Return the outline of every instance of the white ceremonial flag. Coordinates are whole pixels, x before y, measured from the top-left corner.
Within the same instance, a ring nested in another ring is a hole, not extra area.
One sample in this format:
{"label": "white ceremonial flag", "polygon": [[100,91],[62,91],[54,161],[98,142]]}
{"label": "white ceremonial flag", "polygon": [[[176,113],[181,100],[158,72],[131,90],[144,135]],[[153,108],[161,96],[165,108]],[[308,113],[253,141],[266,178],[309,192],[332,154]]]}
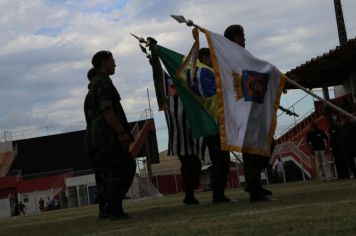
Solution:
{"label": "white ceremonial flag", "polygon": [[280,101],[280,97],[286,81],[286,77],[276,67],[269,63],[255,57],[244,48],[229,40],[223,36],[204,30],[207,38],[213,62],[213,67],[215,74],[218,103],[220,132],[222,149],[226,150],[243,152],[266,156],[270,156],[270,147],[276,126],[276,114]]}

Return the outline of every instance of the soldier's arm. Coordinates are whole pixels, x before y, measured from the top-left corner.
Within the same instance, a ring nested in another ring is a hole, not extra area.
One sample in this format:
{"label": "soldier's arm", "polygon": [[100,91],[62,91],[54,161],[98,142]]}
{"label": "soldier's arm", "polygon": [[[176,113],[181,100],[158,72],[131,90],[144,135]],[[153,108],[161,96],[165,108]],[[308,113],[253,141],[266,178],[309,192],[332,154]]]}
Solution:
{"label": "soldier's arm", "polygon": [[130,141],[129,137],[124,128],[119,121],[119,119],[117,118],[115,113],[113,109],[112,108],[108,108],[106,109],[105,109],[103,114],[106,121],[109,125],[118,135],[120,142],[130,142]]}
{"label": "soldier's arm", "polygon": [[110,127],[117,133],[120,143],[129,143],[130,141],[129,137],[120,121],[116,115],[113,109],[113,103],[111,95],[113,92],[113,87],[112,83],[106,82],[99,84],[96,90],[96,98],[98,102],[99,108],[103,113],[105,120]]}

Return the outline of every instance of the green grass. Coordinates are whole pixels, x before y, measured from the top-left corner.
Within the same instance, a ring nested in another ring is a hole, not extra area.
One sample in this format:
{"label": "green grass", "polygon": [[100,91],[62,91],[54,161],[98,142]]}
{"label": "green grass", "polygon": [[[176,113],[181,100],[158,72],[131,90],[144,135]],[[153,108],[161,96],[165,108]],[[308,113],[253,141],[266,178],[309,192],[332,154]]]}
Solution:
{"label": "green grass", "polygon": [[228,196],[237,201],[229,204],[212,205],[211,200],[211,192],[198,193],[197,196],[202,203],[195,206],[184,206],[181,202],[183,194],[172,195],[159,198],[125,202],[125,209],[136,217],[131,219],[118,221],[102,220],[97,220],[97,206],[77,208],[25,216],[0,219],[0,235],[34,235],[38,236],[73,235],[162,235],[260,235],[356,235],[356,180],[336,181],[324,183],[314,182],[271,185],[270,188],[279,200],[274,202],[254,203],[249,203],[247,194],[240,189],[231,189],[226,192]]}

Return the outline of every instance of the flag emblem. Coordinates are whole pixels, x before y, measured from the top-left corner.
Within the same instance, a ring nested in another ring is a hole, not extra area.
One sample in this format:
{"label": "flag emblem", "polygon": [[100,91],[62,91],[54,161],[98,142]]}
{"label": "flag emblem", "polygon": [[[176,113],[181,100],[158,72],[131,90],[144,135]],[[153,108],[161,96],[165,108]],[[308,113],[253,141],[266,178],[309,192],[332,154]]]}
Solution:
{"label": "flag emblem", "polygon": [[268,81],[269,77],[267,73],[260,73],[255,71],[243,70],[242,73],[242,87],[243,95],[245,99],[245,101],[250,101],[255,102],[261,104],[264,102],[264,98],[267,88]]}

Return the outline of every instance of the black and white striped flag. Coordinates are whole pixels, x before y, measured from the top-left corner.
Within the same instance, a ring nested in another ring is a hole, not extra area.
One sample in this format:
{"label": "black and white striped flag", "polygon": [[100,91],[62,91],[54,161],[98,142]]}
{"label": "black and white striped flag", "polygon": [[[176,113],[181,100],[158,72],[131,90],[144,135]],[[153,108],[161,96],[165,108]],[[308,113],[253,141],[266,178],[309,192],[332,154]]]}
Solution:
{"label": "black and white striped flag", "polygon": [[178,95],[174,95],[175,89],[171,87],[174,86],[172,81],[170,81],[170,77],[165,73],[164,77],[165,79],[165,86],[164,86],[167,98],[167,110],[165,111],[165,115],[167,123],[169,135],[168,151],[167,154],[169,156],[182,155],[198,155],[200,159],[204,159],[204,155],[203,138],[193,138],[190,126],[184,110],[183,105]]}

